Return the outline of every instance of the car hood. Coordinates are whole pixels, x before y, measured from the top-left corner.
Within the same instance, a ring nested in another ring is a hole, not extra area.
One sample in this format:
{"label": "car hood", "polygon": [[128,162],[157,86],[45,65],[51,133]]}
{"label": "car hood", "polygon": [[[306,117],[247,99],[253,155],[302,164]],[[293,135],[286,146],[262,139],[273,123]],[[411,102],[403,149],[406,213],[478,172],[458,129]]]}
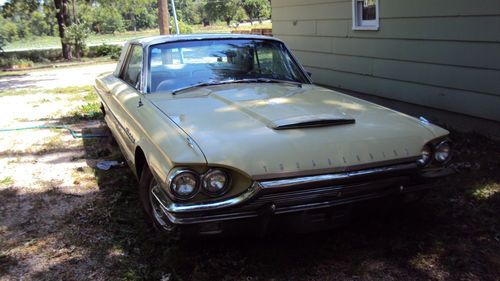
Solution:
{"label": "car hood", "polygon": [[418,156],[424,144],[433,139],[447,134],[447,131],[403,114],[344,94],[313,85],[304,85],[300,87],[284,84],[247,83],[213,86],[188,90],[174,95],[166,93],[148,95],[150,101],[179,126],[193,139],[203,152],[209,165],[226,166],[240,171],[255,179],[281,178],[296,175],[315,174],[331,171],[352,169],[356,167],[381,165],[385,163],[407,160]]}

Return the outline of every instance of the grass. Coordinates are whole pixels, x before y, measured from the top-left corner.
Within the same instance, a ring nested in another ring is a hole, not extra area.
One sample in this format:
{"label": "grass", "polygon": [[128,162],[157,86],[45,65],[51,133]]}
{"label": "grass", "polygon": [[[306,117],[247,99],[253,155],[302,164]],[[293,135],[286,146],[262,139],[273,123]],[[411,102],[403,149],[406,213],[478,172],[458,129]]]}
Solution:
{"label": "grass", "polygon": [[14,182],[12,177],[8,176],[5,177],[1,179],[0,180],[0,185],[8,186],[13,184]]}
{"label": "grass", "polygon": [[13,96],[20,96],[24,95],[33,94],[34,92],[33,90],[27,89],[23,89],[19,90],[0,90],[0,97]]}
{"label": "grass", "polygon": [[70,86],[68,87],[63,87],[38,91],[40,90],[27,89],[15,90],[11,89],[7,90],[0,90],[0,97],[9,96],[19,96],[33,94],[42,94],[44,93],[58,95],[73,95],[75,99],[82,99],[86,101],[92,101],[94,102],[98,100],[98,98],[92,86]]}
{"label": "grass", "polygon": [[472,197],[478,200],[485,200],[492,197],[496,194],[500,194],[500,183],[486,181],[476,185],[469,193]]}
{"label": "grass", "polygon": [[[159,29],[152,29],[150,30],[145,30],[134,32],[133,31],[121,32],[113,34],[92,34],[87,41],[87,45],[94,45],[118,43],[126,41],[135,38],[159,35]],[[4,48],[5,51],[10,51],[19,49],[34,48],[56,48],[60,47],[60,38],[56,36],[34,36],[28,39],[24,39],[7,44]],[[228,33],[232,30],[248,30],[252,28],[272,28],[272,23],[257,24],[245,26],[241,26],[237,28],[228,27],[225,23],[218,23],[205,27],[202,25],[192,25],[193,33]]]}
{"label": "grass", "polygon": [[[114,168],[108,171],[92,170],[101,191],[99,198],[69,213],[60,230],[65,233],[65,244],[84,249],[86,257],[97,262],[107,262],[116,278],[122,280],[195,280],[324,280],[326,275],[333,280],[355,279],[360,280],[456,280],[463,276],[479,280],[496,280],[500,270],[497,263],[500,259],[500,245],[496,239],[500,236],[500,231],[498,186],[500,179],[492,168],[499,164],[499,160],[493,156],[498,152],[498,143],[486,143],[481,138],[469,142],[470,135],[460,135],[465,141],[457,141],[457,161],[481,162],[481,169],[474,171],[462,171],[446,180],[443,187],[436,189],[422,202],[379,215],[375,212],[359,222],[353,221],[332,231],[304,235],[280,234],[261,239],[237,237],[191,240],[186,243],[175,241],[165,236],[151,232],[144,223],[134,177],[127,167]],[[93,152],[102,145],[102,140],[84,140],[87,159],[102,158]],[[71,264],[63,264],[45,273],[51,276],[63,276]],[[92,169],[74,170],[75,178],[87,177]],[[486,148],[473,149],[468,149],[472,144],[484,144]],[[98,244],[94,242],[95,237],[102,238]]]}
{"label": "grass", "polygon": [[56,94],[76,94],[93,92],[94,90],[92,86],[88,85],[86,86],[72,86],[56,88],[50,89],[46,91],[47,93]]}
{"label": "grass", "polygon": [[0,71],[0,77],[13,76],[22,76],[27,75],[28,72],[26,71]]}
{"label": "grass", "polygon": [[49,152],[54,151],[60,150],[67,147],[67,143],[62,140],[62,136],[66,133],[59,130],[51,130],[56,134],[52,136],[45,139],[43,143],[38,149],[30,151],[32,152],[32,153],[40,155],[41,154],[45,154]]}
{"label": "grass", "polygon": [[101,119],[103,118],[103,114],[101,110],[101,107],[99,102],[89,102],[85,104],[80,106],[79,107],[79,108],[71,112],[68,118],[72,121],[70,122],[75,122],[83,120],[90,120]]}

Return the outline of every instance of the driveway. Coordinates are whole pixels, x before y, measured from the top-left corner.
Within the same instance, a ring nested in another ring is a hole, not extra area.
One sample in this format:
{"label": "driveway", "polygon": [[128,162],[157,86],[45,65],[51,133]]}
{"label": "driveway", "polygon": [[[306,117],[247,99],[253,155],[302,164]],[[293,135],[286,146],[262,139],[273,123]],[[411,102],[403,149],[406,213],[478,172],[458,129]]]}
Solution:
{"label": "driveway", "polygon": [[93,84],[96,74],[114,71],[117,63],[109,63],[105,64],[100,64],[81,66],[62,67],[51,69],[43,69],[31,71],[28,74],[19,76],[8,76],[0,77],[0,90],[19,89],[47,89],[72,86],[80,86]]}

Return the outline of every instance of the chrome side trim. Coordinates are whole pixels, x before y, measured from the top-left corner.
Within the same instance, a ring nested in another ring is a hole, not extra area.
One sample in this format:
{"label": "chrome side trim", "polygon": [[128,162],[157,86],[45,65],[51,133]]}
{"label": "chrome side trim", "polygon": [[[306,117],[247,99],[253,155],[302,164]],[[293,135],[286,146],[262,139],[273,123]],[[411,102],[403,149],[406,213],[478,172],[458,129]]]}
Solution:
{"label": "chrome side trim", "polygon": [[255,182],[247,191],[246,191],[240,195],[232,198],[212,201],[206,202],[184,203],[180,203],[169,201],[160,187],[152,189],[153,194],[167,212],[178,213],[200,212],[207,211],[215,210],[240,204],[252,198],[260,192],[262,188],[259,183]]}
{"label": "chrome side trim", "polygon": [[407,164],[385,167],[376,168],[365,170],[353,171],[342,173],[328,174],[322,175],[301,177],[295,178],[276,180],[268,181],[264,181],[260,183],[264,190],[270,189],[285,188],[293,186],[312,185],[319,184],[331,181],[337,180],[350,179],[367,175],[380,174],[391,172],[395,172],[404,170],[408,170],[416,168],[416,164],[412,163],[411,164]]}
{"label": "chrome side trim", "polygon": [[326,174],[330,174],[345,173],[350,171],[354,171],[369,170],[378,168],[383,167],[408,164],[416,162],[421,156],[413,156],[410,157],[388,160],[371,163],[348,166],[330,168],[326,168],[313,170],[304,170],[296,172],[290,172],[272,173],[257,175],[255,175],[251,178],[260,182],[271,180],[287,178],[292,178],[305,177],[309,176],[314,173],[317,175]]}

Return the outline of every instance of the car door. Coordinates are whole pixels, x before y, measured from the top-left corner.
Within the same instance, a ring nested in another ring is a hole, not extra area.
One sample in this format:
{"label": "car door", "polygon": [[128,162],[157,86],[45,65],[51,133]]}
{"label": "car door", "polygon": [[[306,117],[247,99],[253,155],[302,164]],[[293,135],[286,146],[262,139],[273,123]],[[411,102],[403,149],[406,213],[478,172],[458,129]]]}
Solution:
{"label": "car door", "polygon": [[142,93],[140,92],[142,83],[143,59],[143,49],[141,45],[136,45],[132,44],[129,48],[128,54],[121,72],[120,71],[119,78],[123,83],[119,86],[112,89],[108,98],[108,102],[118,125],[118,130],[121,138],[121,147],[128,161],[133,161],[135,145],[138,139],[139,125],[136,121],[137,119],[137,112],[142,103]]}

